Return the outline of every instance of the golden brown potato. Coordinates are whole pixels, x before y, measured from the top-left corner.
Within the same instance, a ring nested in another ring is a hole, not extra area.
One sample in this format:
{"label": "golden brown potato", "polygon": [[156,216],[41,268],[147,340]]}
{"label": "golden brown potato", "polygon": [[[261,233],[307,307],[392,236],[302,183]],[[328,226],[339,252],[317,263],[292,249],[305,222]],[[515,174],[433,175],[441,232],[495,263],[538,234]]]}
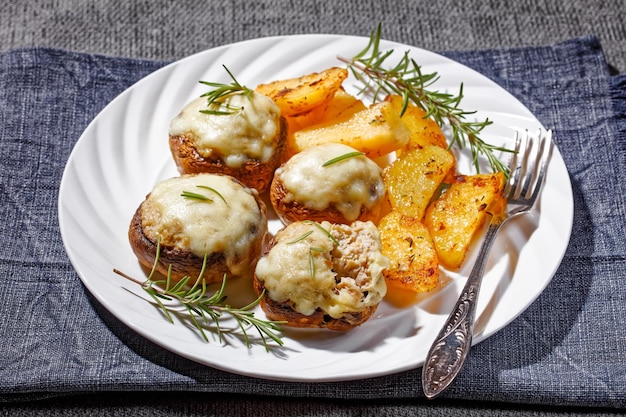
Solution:
{"label": "golden brown potato", "polygon": [[374,159],[387,154],[406,145],[409,136],[409,132],[390,102],[381,102],[372,105],[366,109],[355,113],[345,121],[330,120],[293,132],[293,147],[296,152],[317,145],[330,142],[337,143],[342,143],[363,152],[369,157]]}
{"label": "golden brown potato", "polygon": [[[438,146],[444,148],[448,148],[447,140],[437,123],[429,117],[426,117],[426,112],[414,104],[409,103],[401,119],[406,125],[410,132],[409,140],[406,146],[407,149],[420,148],[431,145]],[[401,96],[397,95],[391,95],[386,98],[386,101],[390,102],[400,115],[403,105],[403,100]]]}
{"label": "golden brown potato", "polygon": [[287,158],[291,156],[299,151],[295,145],[294,138],[294,132],[307,128],[313,125],[324,123],[339,123],[348,119],[358,112],[367,109],[362,101],[348,93],[341,87],[335,94],[330,101],[325,104],[315,108],[309,112],[301,115],[288,117],[287,120],[288,127],[287,144]]}
{"label": "golden brown potato", "polygon": [[293,116],[306,113],[330,101],[348,75],[348,71],[344,68],[332,67],[321,72],[308,74],[300,77],[276,81],[265,84],[261,84],[256,87],[255,91],[265,95],[272,99],[281,110],[283,116]]}
{"label": "golden brown potato", "polygon": [[300,129],[308,127],[315,124],[330,122],[338,123],[348,119],[355,113],[366,109],[365,104],[358,98],[346,92],[343,88],[339,88],[331,99],[323,105],[317,107],[305,114],[289,117],[296,122]]}
{"label": "golden brown potato", "polygon": [[383,179],[387,189],[389,201],[392,209],[420,220],[423,218],[427,205],[438,188],[446,175],[455,164],[454,157],[447,149],[431,145],[420,148],[414,148],[402,154],[390,165],[384,170]]}
{"label": "golden brown potato", "polygon": [[388,257],[390,266],[383,272],[388,287],[415,293],[429,292],[439,286],[439,263],[432,239],[427,228],[420,220],[400,213],[396,211],[392,211],[380,220],[379,229],[383,254]]}
{"label": "golden brown potato", "polygon": [[500,172],[495,174],[481,174],[469,176],[459,176],[457,182],[451,185],[443,195],[429,206],[425,215],[424,222],[433,239],[440,263],[450,269],[458,269],[464,260],[467,251],[476,233],[483,225],[488,213],[495,214],[501,213],[505,205],[502,193],[505,181],[504,175]]}

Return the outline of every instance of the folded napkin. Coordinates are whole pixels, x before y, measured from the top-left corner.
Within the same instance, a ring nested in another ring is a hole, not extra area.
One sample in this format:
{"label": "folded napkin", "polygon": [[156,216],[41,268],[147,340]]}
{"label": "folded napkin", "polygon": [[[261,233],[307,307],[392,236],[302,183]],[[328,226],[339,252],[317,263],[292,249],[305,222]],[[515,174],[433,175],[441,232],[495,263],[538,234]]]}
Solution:
{"label": "folded napkin", "polygon": [[[57,193],[63,169],[72,148],[86,126],[109,101],[139,79],[166,63],[105,57],[48,49],[19,49],[0,54],[0,121],[1,233],[4,248],[0,252],[0,308],[2,343],[0,349],[0,399],[4,401],[61,395],[66,393],[127,390],[140,391],[177,390],[300,397],[365,398],[417,398],[421,396],[420,369],[372,379],[334,383],[288,383],[243,377],[196,364],[159,347],[128,329],[88,294],[71,265],[62,245],[57,216]],[[444,53],[449,57],[476,69],[509,90],[533,112],[544,125],[552,129],[571,176],[575,208],[572,237],[564,259],[552,282],[530,308],[504,329],[474,347],[458,379],[445,395],[450,398],[548,404],[626,407],[626,240],[624,236],[626,212],[626,76],[610,76],[599,41],[591,36],[544,47]]]}

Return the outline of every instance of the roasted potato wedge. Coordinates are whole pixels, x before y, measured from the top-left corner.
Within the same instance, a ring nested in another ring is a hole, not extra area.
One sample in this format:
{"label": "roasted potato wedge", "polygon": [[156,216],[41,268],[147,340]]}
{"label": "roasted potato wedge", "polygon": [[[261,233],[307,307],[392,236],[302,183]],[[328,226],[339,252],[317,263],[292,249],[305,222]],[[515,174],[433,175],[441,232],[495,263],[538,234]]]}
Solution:
{"label": "roasted potato wedge", "polygon": [[469,176],[459,176],[458,181],[450,185],[444,194],[429,206],[424,217],[424,222],[431,235],[441,264],[452,270],[458,269],[462,263],[477,231],[483,227],[487,214],[500,215],[505,206],[505,202],[501,194],[505,183],[505,176],[500,172],[493,174],[481,174]]}
{"label": "roasted potato wedge", "polygon": [[365,104],[358,98],[348,93],[342,87],[336,91],[334,96],[325,104],[315,108],[309,112],[305,114],[293,117],[301,130],[302,129],[316,124],[333,122],[338,123],[346,120],[356,113],[367,108]]}
{"label": "roasted potato wedge", "polygon": [[307,113],[297,116],[287,117],[288,128],[287,145],[287,154],[290,156],[299,151],[294,142],[294,132],[307,128],[313,125],[320,124],[340,123],[350,118],[356,113],[364,110],[367,108],[362,101],[347,92],[341,87],[329,102],[324,105],[318,107]]}
{"label": "roasted potato wedge", "polygon": [[421,293],[431,291],[439,286],[439,266],[437,253],[428,230],[420,220],[395,211],[392,211],[383,217],[378,225],[381,241],[382,253],[389,258],[390,266],[383,273],[388,286],[394,288],[415,293]]}
{"label": "roasted potato wedge", "polygon": [[[409,103],[401,119],[406,125],[410,132],[410,136],[405,149],[420,148],[431,145],[438,146],[444,148],[448,148],[447,140],[437,123],[429,117],[426,117],[426,112],[414,104]],[[391,95],[386,98],[386,101],[390,102],[400,115],[403,105],[403,98],[398,95]]]}
{"label": "roasted potato wedge", "polygon": [[428,145],[422,148],[411,149],[402,154],[383,171],[383,180],[387,188],[389,202],[392,209],[415,218],[422,220],[428,204],[447,174],[455,165],[455,160],[453,156],[447,149],[432,145]]}
{"label": "roasted potato wedge", "polygon": [[313,73],[295,78],[280,80],[265,84],[261,84],[256,87],[255,91],[265,95],[272,99],[280,109],[284,117],[293,116],[307,113],[318,107],[326,104],[334,97],[336,92],[340,89],[341,85],[348,75],[348,71],[345,68],[333,67],[318,73]]}
{"label": "roasted potato wedge", "polygon": [[406,145],[409,136],[409,132],[406,126],[400,119],[390,102],[381,102],[372,105],[366,109],[355,113],[350,117],[342,121],[331,119],[315,125],[293,132],[293,149],[297,152],[313,146],[329,142],[342,143],[363,152],[369,157],[374,159],[394,151]]}

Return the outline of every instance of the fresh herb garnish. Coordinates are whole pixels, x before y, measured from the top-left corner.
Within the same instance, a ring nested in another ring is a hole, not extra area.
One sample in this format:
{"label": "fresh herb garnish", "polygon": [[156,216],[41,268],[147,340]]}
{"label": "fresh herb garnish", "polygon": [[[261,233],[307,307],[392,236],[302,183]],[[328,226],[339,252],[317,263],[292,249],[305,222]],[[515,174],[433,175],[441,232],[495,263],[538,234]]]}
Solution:
{"label": "fresh herb garnish", "polygon": [[[213,200],[207,196],[198,193],[182,190],[181,196],[186,198],[202,200],[203,201],[213,202]],[[215,189],[211,187],[202,185],[198,185],[195,187],[208,190],[216,194],[224,203],[228,205],[224,197]]]}
{"label": "fresh herb garnish", "polygon": [[314,278],[315,274],[314,252],[323,253],[327,252],[326,251],[325,249],[317,247],[310,247],[309,250],[309,260],[310,272],[311,278]]}
{"label": "fresh herb garnish", "polygon": [[[220,289],[211,294],[207,294],[207,286],[202,277],[206,268],[207,256],[204,257],[202,269],[197,279],[189,286],[191,278],[186,276],[175,284],[171,280],[171,265],[165,280],[153,280],[160,253],[160,240],[157,244],[157,254],[151,271],[147,279],[142,282],[114,268],[115,273],[141,286],[144,291],[149,294],[168,320],[174,324],[173,315],[181,315],[177,307],[183,306],[187,314],[183,318],[189,320],[198,331],[205,341],[209,342],[205,329],[205,325],[213,324],[220,343],[223,343],[223,331],[220,325],[220,320],[224,314],[233,318],[237,323],[247,347],[251,347],[251,342],[247,332],[250,327],[254,327],[260,336],[266,351],[269,351],[268,338],[282,347],[283,342],[279,334],[280,330],[279,325],[285,323],[281,321],[268,321],[257,318],[252,310],[263,298],[264,292],[250,304],[240,308],[235,308],[225,303],[226,297],[224,293],[226,286],[226,274],[223,278]],[[162,301],[175,302],[175,305],[167,305]]]}
{"label": "fresh herb garnish", "polygon": [[191,199],[195,199],[204,201],[213,202],[213,200],[206,196],[202,194],[197,193],[183,190],[180,196]]}
{"label": "fresh herb garnish", "polygon": [[[319,248],[315,247],[309,247],[308,256],[309,254],[309,269],[310,277],[314,279],[315,273],[315,269],[313,251],[324,252],[324,249]],[[310,230],[306,232],[290,241],[289,241],[284,244],[288,245],[292,245],[296,243],[303,241],[314,232]]]}
{"label": "fresh herb garnish", "polygon": [[309,231],[299,236],[290,241],[285,243],[287,245],[291,245],[301,241],[305,239],[313,233],[313,231]]}
{"label": "fresh herb garnish", "polygon": [[329,160],[325,162],[322,166],[325,167],[341,161],[347,159],[358,156],[361,156],[366,155],[362,152],[358,151],[353,151],[355,152],[350,152],[336,157]]}
{"label": "fresh herb garnish", "polygon": [[307,224],[311,224],[315,226],[323,232],[332,240],[335,245],[339,246],[339,243],[336,238],[332,236],[332,234],[318,223],[314,221],[310,220],[304,220],[303,223]]}
{"label": "fresh herb garnish", "polygon": [[[253,92],[254,91],[239,83],[235,77],[226,66],[223,66],[226,71],[232,80],[230,84],[219,83],[206,81],[199,81],[200,83],[213,88],[212,90],[201,95],[201,97],[206,97],[208,109],[200,110],[201,113],[216,115],[230,115],[242,110],[242,108],[231,105],[225,102],[227,97],[236,94],[245,95],[249,100]],[[211,109],[213,105],[217,105],[217,110]]]}
{"label": "fresh herb garnish", "polygon": [[346,63],[353,74],[363,85],[359,93],[369,92],[373,94],[373,102],[377,101],[381,95],[395,94],[401,96],[403,100],[402,115],[411,102],[426,112],[425,117],[430,117],[441,127],[448,125],[451,131],[450,146],[466,147],[468,143],[472,154],[472,162],[477,172],[480,172],[479,163],[479,154],[484,155],[494,172],[501,171],[508,175],[508,167],[495,156],[495,152],[514,152],[505,147],[488,144],[478,136],[482,130],[493,122],[487,119],[483,121],[467,121],[465,117],[476,113],[472,111],[464,111],[459,106],[463,96],[463,85],[461,84],[458,95],[428,89],[440,78],[437,73],[424,74],[416,61],[409,56],[409,51],[405,52],[401,59],[395,65],[388,67],[388,59],[393,55],[394,50],[380,51],[381,24],[371,33],[368,46],[352,58],[337,57],[341,61]]}
{"label": "fresh herb garnish", "polygon": [[[311,246],[308,251],[309,257],[309,270],[311,278],[314,278],[315,274],[314,252],[323,253],[327,251],[323,248],[319,247]],[[337,245],[340,243],[325,229],[318,223],[310,220],[305,220],[303,223],[315,225],[322,231]],[[314,232],[310,230],[284,244],[291,245],[305,240],[309,236]]]}

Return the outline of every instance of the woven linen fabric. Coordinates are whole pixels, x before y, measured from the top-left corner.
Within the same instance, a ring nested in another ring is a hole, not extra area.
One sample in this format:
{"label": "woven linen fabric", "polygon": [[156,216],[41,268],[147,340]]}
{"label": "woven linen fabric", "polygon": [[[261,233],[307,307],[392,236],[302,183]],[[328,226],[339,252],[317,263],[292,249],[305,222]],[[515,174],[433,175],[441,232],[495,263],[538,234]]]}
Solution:
{"label": "woven linen fabric", "polygon": [[201,1],[193,0],[128,2],[124,0],[109,0],[105,2],[78,0],[8,0],[0,10],[0,50],[30,46],[58,46],[80,52],[103,52],[118,56],[153,59],[178,59],[215,46],[258,37],[307,33],[328,33],[366,36],[378,22],[382,23],[386,39],[399,41],[431,50],[471,50],[510,45],[540,45],[593,33],[600,38],[609,62],[622,72],[626,71],[626,34],[623,24],[626,19],[626,4],[624,0],[602,1],[573,0],[569,1],[502,0],[496,1],[473,0],[436,2],[424,0],[298,0],[259,0]]}
{"label": "woven linen fabric", "polygon": [[[174,391],[223,392],[284,397],[375,398],[416,398],[421,396],[420,369],[367,380],[332,383],[291,383],[248,378],[202,366],[164,350],[128,329],[89,295],[71,266],[62,245],[57,216],[57,192],[65,162],[85,127],[109,101],[137,80],[166,63],[100,56],[43,48],[13,50],[0,55],[0,129],[2,220],[0,227],[5,249],[0,253],[0,272],[5,280],[0,287],[0,305],[2,344],[0,351],[0,399],[5,401],[93,391]],[[458,379],[445,395],[450,398],[547,404],[626,407],[626,309],[625,254],[626,182],[626,76],[610,77],[598,39],[588,37],[544,47],[445,53],[450,57],[491,77],[529,107],[544,125],[554,130],[556,142],[571,175],[575,209],[572,237],[563,262],[550,284],[528,310],[501,331],[474,347]]]}

